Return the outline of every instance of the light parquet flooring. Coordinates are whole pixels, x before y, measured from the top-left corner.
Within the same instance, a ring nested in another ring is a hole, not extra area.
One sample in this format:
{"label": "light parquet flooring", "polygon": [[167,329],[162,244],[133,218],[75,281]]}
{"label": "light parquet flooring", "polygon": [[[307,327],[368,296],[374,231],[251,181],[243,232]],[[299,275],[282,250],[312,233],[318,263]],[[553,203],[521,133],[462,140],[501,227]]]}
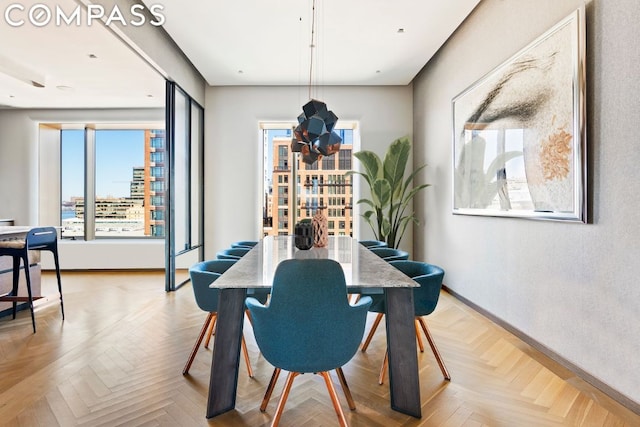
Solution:
{"label": "light parquet flooring", "polygon": [[[20,312],[16,321],[7,316],[0,319],[0,424],[15,426],[262,426],[269,425],[286,375],[282,375],[266,413],[261,413],[258,408],[273,369],[260,355],[247,322],[245,330],[255,377],[250,379],[241,359],[236,410],[207,421],[205,417],[211,350],[201,349],[187,377],[181,371],[206,315],[197,308],[189,284],[170,294],[164,293],[164,275],[160,272],[63,272],[66,320],[62,322],[56,297],[41,300],[36,310],[37,334],[32,334],[28,310]],[[430,349],[418,354],[423,417],[417,419],[392,411],[389,406],[388,385],[377,385],[377,378],[385,347],[384,327],[380,328],[366,354],[360,352],[343,368],[358,408],[355,412],[349,411],[335,375],[334,382],[350,425],[354,427],[435,426],[619,426],[640,427],[640,416],[630,411],[449,295],[444,292],[436,311],[426,319],[452,377],[452,382],[444,381]],[[337,420],[321,376],[307,374],[296,378],[281,421],[282,426],[335,426]],[[55,278],[45,272],[43,289],[55,289]]]}

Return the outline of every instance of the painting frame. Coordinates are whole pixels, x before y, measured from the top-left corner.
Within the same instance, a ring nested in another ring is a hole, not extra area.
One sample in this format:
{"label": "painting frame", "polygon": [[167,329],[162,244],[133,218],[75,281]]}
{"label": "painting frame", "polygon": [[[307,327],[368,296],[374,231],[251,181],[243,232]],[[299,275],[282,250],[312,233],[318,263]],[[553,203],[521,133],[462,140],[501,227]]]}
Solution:
{"label": "painting frame", "polygon": [[585,53],[586,49],[585,8],[581,6],[515,54],[471,85],[452,99],[453,167],[452,214],[567,221],[587,223],[586,116],[586,80]]}

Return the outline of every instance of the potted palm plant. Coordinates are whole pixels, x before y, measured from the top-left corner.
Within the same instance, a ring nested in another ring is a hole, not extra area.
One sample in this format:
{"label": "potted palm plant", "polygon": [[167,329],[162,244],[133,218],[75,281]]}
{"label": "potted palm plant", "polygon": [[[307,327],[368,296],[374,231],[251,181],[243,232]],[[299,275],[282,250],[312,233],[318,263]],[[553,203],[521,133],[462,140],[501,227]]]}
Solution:
{"label": "potted palm plant", "polygon": [[410,205],[415,195],[421,190],[429,186],[429,184],[422,184],[413,188],[413,181],[418,172],[427,166],[423,165],[416,169],[405,178],[407,164],[411,150],[411,143],[407,137],[402,137],[394,141],[388,148],[383,161],[376,153],[364,150],[353,154],[364,165],[364,172],[350,171],[346,175],[361,175],[370,188],[371,199],[363,198],[356,203],[367,205],[367,210],[361,215],[371,227],[376,239],[387,243],[388,247],[395,248],[399,246],[408,224],[412,222],[417,223],[414,213]]}

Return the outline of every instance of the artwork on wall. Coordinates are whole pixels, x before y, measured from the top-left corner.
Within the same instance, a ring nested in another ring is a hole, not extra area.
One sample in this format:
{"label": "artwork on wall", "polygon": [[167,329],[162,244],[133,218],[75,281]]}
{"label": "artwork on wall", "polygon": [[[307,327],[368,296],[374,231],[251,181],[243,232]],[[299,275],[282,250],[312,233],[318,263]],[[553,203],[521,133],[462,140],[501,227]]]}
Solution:
{"label": "artwork on wall", "polygon": [[584,7],[578,9],[516,54],[453,99],[453,214],[481,215],[576,221],[586,222],[585,37]]}

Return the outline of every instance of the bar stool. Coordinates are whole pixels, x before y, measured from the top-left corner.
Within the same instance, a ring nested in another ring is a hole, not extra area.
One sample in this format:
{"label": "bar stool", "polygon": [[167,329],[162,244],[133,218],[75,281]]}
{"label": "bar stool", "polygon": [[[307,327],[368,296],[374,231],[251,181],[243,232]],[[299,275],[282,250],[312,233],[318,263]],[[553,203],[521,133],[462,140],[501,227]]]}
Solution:
{"label": "bar stool", "polygon": [[[29,304],[34,334],[36,330],[35,317],[33,307],[33,299],[29,267],[29,250],[36,250],[41,251],[46,250],[52,252],[56,269],[56,273],[61,305],[62,317],[64,321],[64,311],[57,244],[57,230],[53,227],[41,227],[31,229],[27,234],[25,239],[20,239],[0,241],[0,256],[13,256],[13,287],[11,293],[0,296],[0,301],[9,301],[13,302],[13,320],[16,316],[17,306],[17,302],[27,301]],[[28,298],[18,296],[18,289],[20,265],[21,259],[24,267]]]}

